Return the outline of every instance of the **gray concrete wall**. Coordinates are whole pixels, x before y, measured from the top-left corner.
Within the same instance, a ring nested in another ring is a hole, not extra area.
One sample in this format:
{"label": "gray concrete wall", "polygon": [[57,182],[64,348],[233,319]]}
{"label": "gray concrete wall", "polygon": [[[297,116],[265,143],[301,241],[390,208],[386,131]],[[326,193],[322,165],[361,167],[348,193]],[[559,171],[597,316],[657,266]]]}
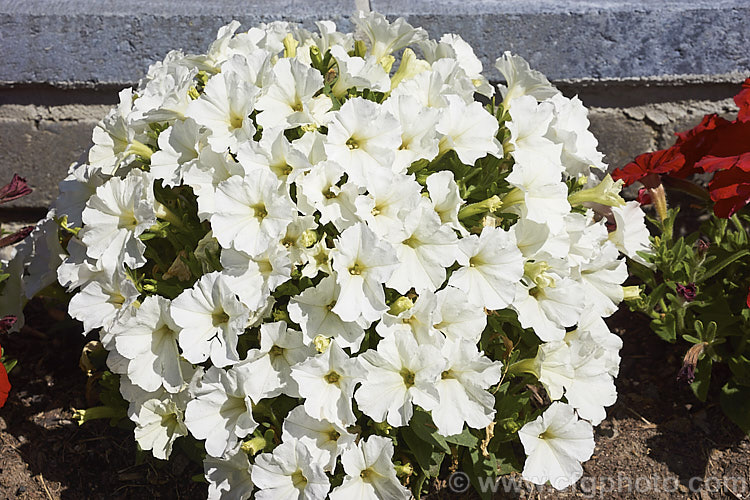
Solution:
{"label": "gray concrete wall", "polygon": [[491,62],[506,49],[526,57],[536,69],[543,71],[568,95],[578,94],[590,110],[591,125],[611,166],[620,166],[642,152],[668,146],[675,132],[692,126],[707,112],[733,113],[731,97],[750,73],[750,2],[746,0],[572,0],[286,0],[138,1],[91,0],[0,0],[0,39],[3,49],[3,62],[0,66],[0,181],[16,172],[26,177],[37,191],[0,214],[3,219],[35,218],[56,195],[56,186],[68,167],[88,147],[92,127],[115,101],[117,90],[138,80],[150,63],[174,48],[197,52],[206,50],[218,27],[235,18],[245,27],[279,18],[312,27],[315,19],[334,19],[342,30],[352,29],[347,17],[358,6],[370,7],[391,17],[404,16],[413,24],[423,26],[434,39],[447,32],[458,33],[471,43],[484,63],[490,79],[500,79]]}

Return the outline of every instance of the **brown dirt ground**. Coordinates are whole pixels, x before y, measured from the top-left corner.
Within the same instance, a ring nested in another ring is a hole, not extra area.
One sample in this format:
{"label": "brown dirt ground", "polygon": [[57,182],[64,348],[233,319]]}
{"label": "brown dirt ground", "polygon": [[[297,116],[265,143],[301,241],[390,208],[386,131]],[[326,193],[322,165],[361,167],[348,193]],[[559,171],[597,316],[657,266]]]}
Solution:
{"label": "brown dirt ground", "polygon": [[[585,476],[576,486],[560,492],[547,488],[534,488],[514,475],[501,484],[495,498],[542,499],[596,498],[613,499],[750,499],[750,440],[724,416],[716,401],[698,402],[687,387],[674,381],[685,346],[667,344],[658,339],[639,316],[622,310],[610,319],[610,326],[624,338],[621,372],[618,382],[619,398],[596,433],[596,447],[593,457],[584,464]],[[20,360],[10,376],[13,389],[6,405],[0,411],[0,499],[111,499],[152,498],[201,499],[206,497],[206,484],[192,482],[190,478],[203,470],[177,451],[168,465],[152,458],[136,462],[136,447],[130,430],[110,427],[107,421],[94,421],[80,427],[72,420],[72,408],[86,408],[86,378],[77,363],[85,339],[64,323],[56,322],[33,302],[27,316],[31,329],[0,339],[8,354]],[[476,498],[476,494],[436,495],[448,498]],[[714,373],[714,380],[721,379],[721,373]]]}

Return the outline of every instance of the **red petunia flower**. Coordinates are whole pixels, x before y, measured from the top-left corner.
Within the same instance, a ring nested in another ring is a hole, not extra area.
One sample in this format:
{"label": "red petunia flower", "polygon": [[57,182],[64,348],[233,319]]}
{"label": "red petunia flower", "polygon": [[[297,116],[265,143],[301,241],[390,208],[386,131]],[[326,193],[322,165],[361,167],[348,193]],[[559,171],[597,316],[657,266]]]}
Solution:
{"label": "red petunia flower", "polygon": [[7,372],[4,365],[0,362],[0,408],[3,407],[8,397],[11,387],[8,376]]}

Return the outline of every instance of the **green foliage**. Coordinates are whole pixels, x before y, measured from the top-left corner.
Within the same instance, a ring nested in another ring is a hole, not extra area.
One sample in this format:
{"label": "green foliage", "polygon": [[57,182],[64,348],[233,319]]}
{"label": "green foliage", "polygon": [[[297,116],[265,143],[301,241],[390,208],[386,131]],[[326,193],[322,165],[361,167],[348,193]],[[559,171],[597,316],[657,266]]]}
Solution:
{"label": "green foliage", "polygon": [[726,414],[746,432],[750,433],[750,352],[750,310],[747,305],[748,289],[750,285],[750,240],[748,236],[749,216],[740,212],[725,220],[712,215],[696,231],[686,236],[675,237],[675,223],[678,219],[678,209],[670,209],[663,221],[651,220],[657,234],[652,237],[653,254],[645,256],[653,267],[647,267],[631,261],[631,271],[643,284],[643,292],[638,300],[630,302],[630,308],[648,315],[651,319],[651,328],[661,338],[672,343],[680,342],[694,345],[693,355],[686,355],[685,363],[695,365],[695,379],[688,381],[697,398],[703,402],[711,397],[712,368],[719,364],[727,364],[732,377],[721,390],[721,405]]}

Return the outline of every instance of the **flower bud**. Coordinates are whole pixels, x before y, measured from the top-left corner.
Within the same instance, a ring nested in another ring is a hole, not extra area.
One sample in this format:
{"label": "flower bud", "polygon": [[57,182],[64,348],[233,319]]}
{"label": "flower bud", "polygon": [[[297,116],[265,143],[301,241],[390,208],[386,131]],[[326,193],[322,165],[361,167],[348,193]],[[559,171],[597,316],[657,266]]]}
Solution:
{"label": "flower bud", "polygon": [[676,290],[679,295],[687,302],[691,302],[696,299],[697,292],[697,288],[695,283],[688,283],[687,285],[683,285],[678,283],[676,286]]}
{"label": "flower bud", "polygon": [[685,382],[690,385],[695,380],[695,369],[700,357],[704,352],[708,344],[705,341],[700,343],[696,344],[689,349],[684,357],[682,366],[677,376],[677,382]]}

